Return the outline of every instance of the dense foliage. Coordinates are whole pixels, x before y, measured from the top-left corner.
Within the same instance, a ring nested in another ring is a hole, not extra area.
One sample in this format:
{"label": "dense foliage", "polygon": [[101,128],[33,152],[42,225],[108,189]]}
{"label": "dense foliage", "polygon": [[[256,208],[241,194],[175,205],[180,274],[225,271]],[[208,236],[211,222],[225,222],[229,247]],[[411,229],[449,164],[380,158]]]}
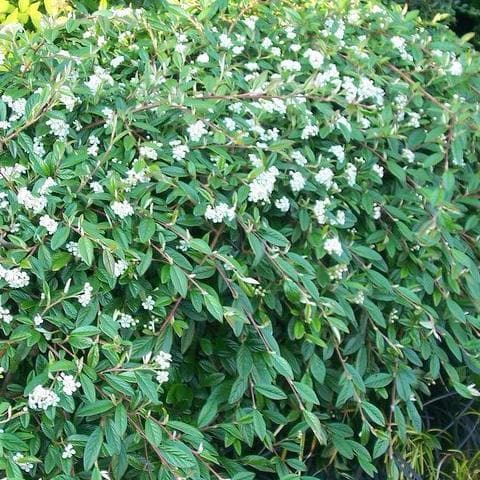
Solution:
{"label": "dense foliage", "polygon": [[128,8],[95,12],[31,34],[12,24],[0,32],[0,260],[1,316],[0,466],[8,478],[97,479],[317,478],[329,470],[345,478],[359,466],[369,475],[385,469],[389,479],[400,477],[394,455],[422,425],[422,406],[433,390],[455,392],[466,398],[478,397],[480,277],[479,270],[479,58],[443,26],[431,31],[418,27],[416,15],[369,2],[323,2],[321,7],[233,3],[219,0],[189,11],[169,4],[156,13]]}

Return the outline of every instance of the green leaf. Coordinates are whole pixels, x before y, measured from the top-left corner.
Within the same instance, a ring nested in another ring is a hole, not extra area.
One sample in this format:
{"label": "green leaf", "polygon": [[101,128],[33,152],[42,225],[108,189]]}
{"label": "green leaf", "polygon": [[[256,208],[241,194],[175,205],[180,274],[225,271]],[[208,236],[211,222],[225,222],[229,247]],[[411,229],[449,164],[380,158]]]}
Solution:
{"label": "green leaf", "polygon": [[220,321],[224,320],[223,319],[223,308],[216,294],[206,293],[203,298],[206,308],[211,313],[213,317]]}
{"label": "green leaf", "polygon": [[151,218],[144,218],[140,223],[138,229],[139,239],[141,243],[147,243],[153,236],[155,232],[156,228],[155,221]]}
{"label": "green leaf", "polygon": [[70,234],[70,230],[68,227],[62,226],[58,228],[57,229],[51,238],[50,243],[51,248],[52,250],[56,250],[62,246],[68,239]]}
{"label": "green leaf", "polygon": [[279,388],[273,385],[255,385],[255,390],[259,393],[266,397],[275,400],[287,399],[287,395]]}
{"label": "green leaf", "polygon": [[155,422],[151,419],[147,419],[145,422],[145,434],[148,440],[152,445],[157,446],[161,446],[163,436],[161,427]]}
{"label": "green leaf", "polygon": [[172,265],[170,268],[171,281],[176,292],[180,294],[184,299],[188,292],[188,279],[186,275],[181,268],[176,265]]}
{"label": "green leaf", "polygon": [[158,402],[157,384],[156,384],[149,378],[145,372],[135,372],[135,377],[142,392],[148,400],[155,403]]}
{"label": "green leaf", "polygon": [[279,355],[275,353],[272,353],[271,357],[272,359],[273,365],[276,371],[280,374],[289,379],[293,379],[293,372],[289,364],[284,358]]}
{"label": "green leaf", "polygon": [[304,410],[303,415],[306,422],[312,430],[320,445],[327,445],[327,436],[325,430],[320,422],[320,421],[316,415],[310,411]]}
{"label": "green leaf", "polygon": [[78,243],[78,250],[79,254],[82,259],[88,266],[92,266],[94,255],[94,249],[92,241],[86,236],[82,236]]}
{"label": "green leaf", "polygon": [[161,451],[162,455],[168,463],[176,467],[181,468],[191,468],[196,466],[196,461],[191,451],[185,444],[178,440],[174,441],[167,439],[162,442]]}
{"label": "green leaf", "polygon": [[243,396],[248,386],[248,380],[243,377],[238,377],[233,384],[230,393],[228,400],[230,404],[238,402]]}
{"label": "green leaf", "polygon": [[198,418],[197,423],[198,428],[202,428],[210,424],[215,418],[217,414],[218,410],[218,406],[216,402],[211,398],[209,398],[200,411]]}
{"label": "green leaf", "polygon": [[254,409],[252,413],[253,421],[254,428],[256,433],[260,440],[264,440],[265,437],[267,432],[266,425],[265,421],[261,413],[256,409]]}
{"label": "green leaf", "polygon": [[384,387],[391,383],[392,381],[392,375],[387,373],[375,373],[366,378],[364,383],[367,388],[379,388]]}
{"label": "green leaf", "polygon": [[209,245],[204,241],[200,239],[193,239],[189,241],[189,246],[194,250],[204,254],[209,255],[213,252],[212,251]]}
{"label": "green leaf", "polygon": [[105,400],[99,400],[92,403],[83,405],[79,407],[76,413],[77,416],[84,417],[98,415],[106,412],[112,409],[114,405],[112,401],[104,399]]}
{"label": "green leaf", "polygon": [[299,395],[305,402],[312,403],[317,405],[320,403],[318,398],[313,389],[309,386],[304,383],[297,382],[293,382]]}
{"label": "green leaf", "polygon": [[379,408],[372,404],[368,402],[362,401],[360,407],[364,413],[370,420],[378,425],[383,426],[385,425],[385,420],[383,415]]}
{"label": "green leaf", "polygon": [[89,437],[86,444],[84,451],[83,459],[84,469],[87,471],[91,469],[97,460],[101,450],[103,442],[103,432],[101,428],[97,427]]}

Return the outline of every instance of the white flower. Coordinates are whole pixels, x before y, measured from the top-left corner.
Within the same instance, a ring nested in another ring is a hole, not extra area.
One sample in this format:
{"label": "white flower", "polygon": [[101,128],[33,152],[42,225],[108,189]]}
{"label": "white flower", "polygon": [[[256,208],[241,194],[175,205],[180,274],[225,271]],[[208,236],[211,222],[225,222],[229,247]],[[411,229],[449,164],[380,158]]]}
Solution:
{"label": "white flower", "polygon": [[262,40],[261,44],[262,48],[267,49],[269,49],[272,45],[273,44],[270,38],[266,37]]}
{"label": "white flower", "polygon": [[233,47],[233,43],[231,39],[225,34],[221,34],[219,37],[219,42],[221,47],[225,49],[229,49]]}
{"label": "white flower", "polygon": [[90,90],[93,95],[95,95],[102,84],[107,84],[113,87],[114,81],[110,74],[105,70],[97,65],[94,70],[94,74],[90,75],[89,80],[85,84]]}
{"label": "white flower", "polygon": [[303,128],[302,132],[301,137],[304,141],[305,140],[311,137],[317,136],[319,132],[319,127],[315,125],[309,124],[308,124]]}
{"label": "white flower", "polygon": [[171,365],[172,358],[171,354],[163,351],[161,351],[154,357],[154,361],[160,369],[165,370],[169,369]]}
{"label": "white flower", "polygon": [[275,201],[275,205],[279,210],[283,212],[287,212],[290,208],[290,202],[286,195]]}
{"label": "white flower", "polygon": [[85,307],[91,302],[93,289],[89,282],[85,282],[83,290],[83,293],[78,296],[78,301],[82,307]]}
{"label": "white flower", "polygon": [[169,372],[167,371],[158,371],[156,375],[156,380],[160,385],[164,383],[168,382],[169,378]]}
{"label": "white flower", "polygon": [[205,123],[203,121],[199,120],[198,121],[188,127],[187,130],[191,140],[195,142],[200,140],[201,139],[203,135],[207,134],[208,132],[205,127]]}
{"label": "white flower", "polygon": [[43,196],[38,197],[34,195],[25,187],[21,187],[17,194],[17,200],[19,204],[23,206],[28,210],[32,210],[36,214],[40,213],[46,207],[47,203],[47,199]]}
{"label": "white flower", "polygon": [[10,324],[13,319],[13,317],[10,313],[10,310],[4,307],[1,307],[0,305],[0,320],[1,320],[7,324]]}
{"label": "white flower", "polygon": [[236,129],[236,125],[235,121],[231,118],[230,117],[226,117],[224,120],[225,126],[229,131],[233,131]]}
{"label": "white flower", "polygon": [[324,88],[327,84],[337,82],[339,77],[339,72],[335,64],[329,64],[326,68],[315,77],[314,81],[314,85],[319,88]]}
{"label": "white flower", "polygon": [[28,402],[29,408],[36,410],[47,410],[51,406],[56,406],[60,400],[57,394],[51,390],[47,389],[40,385],[37,385],[29,395]]}
{"label": "white flower", "polygon": [[256,168],[259,168],[263,166],[263,162],[262,161],[257,155],[253,154],[248,154],[249,161],[250,161],[252,165]]}
{"label": "white flower", "polygon": [[306,181],[302,174],[300,172],[296,172],[290,171],[289,174],[291,178],[290,179],[290,186],[293,192],[298,192],[302,190],[304,188]]}
{"label": "white flower", "polygon": [[33,319],[33,322],[36,327],[38,327],[42,325],[43,323],[43,318],[38,314],[36,314]]}
{"label": "white flower", "polygon": [[157,160],[158,156],[157,151],[153,148],[149,146],[141,146],[139,150],[140,157],[144,157],[153,160]]}
{"label": "white flower", "polygon": [[63,452],[62,453],[62,458],[64,459],[68,459],[72,458],[75,454],[76,452],[72,444],[71,445],[70,443],[66,445]]}
{"label": "white flower", "polygon": [[39,137],[34,137],[33,140],[33,153],[38,157],[43,158],[46,152],[42,142]]}
{"label": "white flower", "polygon": [[52,177],[47,177],[42,185],[39,189],[38,192],[42,195],[46,195],[50,193],[50,189],[58,184],[56,182]]}
{"label": "white flower", "polygon": [[111,67],[115,69],[116,68],[124,61],[124,57],[120,55],[115,57],[110,61],[110,63]]}
{"label": "white flower", "polygon": [[149,294],[142,303],[142,307],[146,310],[148,311],[152,311],[155,305],[155,300]]}
{"label": "white flower", "polygon": [[122,219],[123,219],[134,214],[134,209],[126,199],[122,202],[116,201],[112,203],[111,207],[114,213]]}
{"label": "white flower", "polygon": [[177,144],[173,144],[173,146],[171,142],[172,148],[172,157],[176,160],[183,160],[186,156],[187,154],[190,150],[188,146],[179,143]]}
{"label": "white flower", "polygon": [[104,128],[107,128],[114,125],[113,124],[115,114],[114,110],[108,107],[104,107],[102,110],[102,114],[106,117],[105,122]]}
{"label": "white flower", "polygon": [[66,108],[67,111],[72,112],[76,103],[78,99],[73,95],[72,94],[66,95],[68,94],[61,94],[59,98],[60,102],[64,104]]}
{"label": "white flower", "polygon": [[370,78],[363,77],[360,79],[358,87],[354,84],[354,79],[350,77],[343,77],[342,85],[347,101],[350,103],[361,102],[367,99],[371,98],[379,105],[383,105],[385,92],[380,87],[376,87]]}
{"label": "white flower", "polygon": [[415,160],[415,156],[414,152],[408,149],[409,148],[404,148],[402,151],[402,156],[406,159],[408,163],[413,163]]}
{"label": "white flower", "polygon": [[339,264],[335,266],[329,271],[329,276],[330,280],[342,280],[344,274],[348,272],[348,266],[343,264]]}
{"label": "white flower", "polygon": [[46,125],[50,127],[50,133],[55,136],[61,140],[65,140],[69,132],[70,127],[65,121],[61,119],[52,118],[46,121]]}
{"label": "white flower", "polygon": [[254,30],[255,28],[256,22],[258,19],[258,17],[253,15],[244,19],[243,20],[244,24],[251,30]]}
{"label": "white flower", "polygon": [[5,209],[9,207],[10,203],[8,199],[8,194],[5,192],[0,192],[0,209]]}
{"label": "white flower", "polygon": [[384,174],[384,168],[381,166],[377,164],[375,164],[374,166],[373,164],[372,170],[381,178],[383,178]]}
{"label": "white flower", "polygon": [[22,470],[28,473],[32,471],[34,467],[34,464],[25,460],[25,455],[19,452],[18,452],[13,455],[12,459],[17,466]]}
{"label": "white flower", "polygon": [[299,151],[293,151],[291,155],[292,158],[297,164],[301,166],[305,166],[307,164],[307,160],[303,154]]}
{"label": "white flower", "polygon": [[90,183],[90,187],[94,193],[102,193],[104,190],[103,186],[98,182],[96,181],[94,181]]}
{"label": "white flower", "polygon": [[285,33],[287,38],[289,39],[293,39],[296,38],[296,34],[293,26],[287,26],[285,29]]}
{"label": "white flower", "polygon": [[301,69],[301,64],[297,61],[287,59],[280,62],[280,68],[283,70],[291,72],[299,72]]}
{"label": "white flower", "polygon": [[345,174],[346,178],[349,186],[354,186],[356,182],[357,170],[356,166],[354,164],[350,163],[346,165]]}
{"label": "white flower", "polygon": [[394,48],[399,52],[402,59],[406,61],[413,61],[413,57],[406,51],[406,41],[404,38],[397,36],[393,36],[390,40]]}
{"label": "white flower", "polygon": [[122,313],[120,313],[118,318],[118,322],[122,328],[129,328],[135,326],[138,322],[138,321],[134,319],[131,315]]}
{"label": "white flower", "polygon": [[25,110],[27,101],[23,98],[15,99],[7,95],[2,95],[1,100],[9,106],[12,111],[9,118],[9,121],[15,121],[21,118],[25,114]]}
{"label": "white flower", "polygon": [[380,219],[381,215],[381,208],[378,204],[374,204],[373,209],[373,211],[372,216],[374,220]]}
{"label": "white flower", "polygon": [[202,63],[204,64],[209,62],[209,57],[207,53],[203,53],[199,55],[198,55],[196,60],[198,63]]}
{"label": "white flower", "polygon": [[66,244],[66,248],[69,253],[70,253],[75,257],[80,258],[78,246],[77,242],[71,241]]}
{"label": "white flower", "polygon": [[58,378],[58,381],[62,383],[62,389],[64,393],[68,396],[72,396],[74,392],[76,392],[79,387],[81,387],[81,383],[78,381],[76,381],[74,376],[66,374],[63,371]]}
{"label": "white flower", "polygon": [[419,113],[415,112],[410,112],[409,115],[409,120],[407,125],[415,128],[419,128],[420,126],[420,122],[421,116]]}
{"label": "white flower", "polygon": [[325,186],[327,190],[331,188],[333,184],[334,173],[330,168],[326,167],[324,167],[319,170],[319,171],[315,176],[315,180],[320,184]]}
{"label": "white flower", "polygon": [[304,57],[308,59],[310,63],[313,68],[317,69],[321,67],[324,61],[324,57],[322,53],[321,52],[308,48],[304,53]]}
{"label": "white flower", "polygon": [[1,120],[0,123],[0,129],[2,130],[6,130],[10,128],[11,124],[10,122],[5,120]]}
{"label": "white flower", "polygon": [[346,220],[346,215],[345,211],[341,210],[339,210],[336,212],[336,216],[330,223],[333,225],[344,225]]}
{"label": "white flower", "polygon": [[100,140],[94,135],[90,135],[88,139],[89,145],[87,149],[87,153],[91,156],[96,157],[98,154],[99,150]]}
{"label": "white flower", "polygon": [[355,296],[352,301],[356,304],[358,305],[362,305],[364,303],[365,297],[364,292],[360,291],[355,295]]}
{"label": "white flower", "polygon": [[457,60],[453,60],[448,70],[449,73],[453,76],[460,76],[463,72],[463,68],[462,63]]}
{"label": "white flower", "polygon": [[114,273],[115,277],[119,277],[125,273],[128,268],[128,262],[122,259],[121,259],[114,263]]}
{"label": "white flower", "polygon": [[343,146],[339,145],[335,145],[335,146],[330,147],[328,151],[334,155],[341,164],[345,159],[345,151]]}
{"label": "white flower", "polygon": [[25,272],[19,268],[15,268],[8,270],[0,266],[0,278],[3,278],[11,288],[22,288],[28,286],[30,279],[29,275]]}
{"label": "white flower", "polygon": [[235,218],[235,211],[234,207],[230,207],[225,203],[220,203],[218,206],[214,207],[212,205],[208,205],[205,214],[205,218],[215,223],[220,223],[227,219],[231,221]]}
{"label": "white flower", "polygon": [[324,244],[324,248],[327,253],[331,255],[334,254],[338,256],[341,256],[343,252],[343,249],[338,237],[335,237],[325,240]]}
{"label": "white flower", "polygon": [[57,222],[48,215],[42,215],[44,216],[40,217],[39,224],[47,230],[50,235],[54,234],[58,227],[58,222]]}
{"label": "white flower", "polygon": [[331,203],[329,198],[325,198],[324,200],[317,200],[314,207],[314,214],[316,218],[318,223],[321,225],[325,224],[327,222],[326,215],[326,210],[327,206]]}
{"label": "white flower", "polygon": [[371,123],[367,118],[363,117],[359,120],[359,124],[360,123],[362,129],[368,129],[371,125]]}
{"label": "white flower", "polygon": [[268,203],[274,188],[277,176],[279,175],[279,171],[276,167],[272,166],[267,171],[263,172],[259,175],[250,183],[249,187],[250,189],[248,199],[252,202],[261,202]]}

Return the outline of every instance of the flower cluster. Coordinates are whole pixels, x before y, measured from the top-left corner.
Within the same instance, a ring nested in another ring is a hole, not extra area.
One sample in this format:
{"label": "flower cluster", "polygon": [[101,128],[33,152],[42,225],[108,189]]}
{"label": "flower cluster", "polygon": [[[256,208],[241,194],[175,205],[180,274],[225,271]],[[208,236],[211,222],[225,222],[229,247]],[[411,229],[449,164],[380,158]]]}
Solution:
{"label": "flower cluster", "polygon": [[169,378],[169,374],[168,369],[170,368],[172,359],[171,354],[166,352],[162,351],[154,357],[154,361],[158,370],[156,374],[156,381],[160,384],[167,382]]}
{"label": "flower cluster", "polygon": [[52,390],[45,388],[41,385],[37,385],[28,396],[28,404],[29,408],[36,410],[46,410],[50,407],[55,407],[60,400],[57,394]]}

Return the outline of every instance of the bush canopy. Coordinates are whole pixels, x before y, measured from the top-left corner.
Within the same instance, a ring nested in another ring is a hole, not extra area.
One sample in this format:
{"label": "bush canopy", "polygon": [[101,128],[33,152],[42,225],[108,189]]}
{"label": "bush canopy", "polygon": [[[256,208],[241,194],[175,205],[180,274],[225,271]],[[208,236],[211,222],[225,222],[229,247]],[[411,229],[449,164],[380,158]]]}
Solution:
{"label": "bush canopy", "polygon": [[480,306],[479,241],[479,57],[446,28],[424,29],[415,14],[369,2],[266,3],[216,1],[188,9],[163,2],[158,13],[126,8],[69,17],[65,23],[48,22],[35,34],[9,24],[0,32],[0,330],[0,467],[8,478],[89,479],[312,479],[332,470],[338,478],[362,468],[368,476],[384,469],[390,479],[400,478],[393,456],[412,430],[422,430],[422,406],[433,390],[454,390],[466,398],[478,397]]}

